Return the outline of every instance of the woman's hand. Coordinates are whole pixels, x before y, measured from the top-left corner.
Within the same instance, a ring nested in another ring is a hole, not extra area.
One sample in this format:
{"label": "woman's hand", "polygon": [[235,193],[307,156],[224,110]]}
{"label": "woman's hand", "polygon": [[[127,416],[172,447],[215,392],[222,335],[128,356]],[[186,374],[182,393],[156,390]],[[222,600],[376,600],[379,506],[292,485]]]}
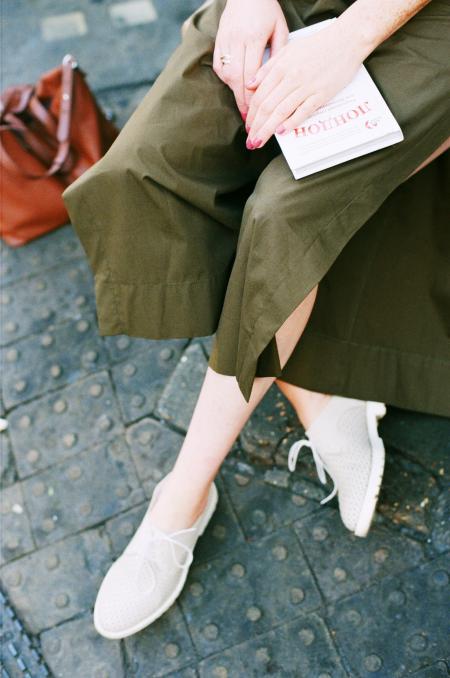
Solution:
{"label": "woman's hand", "polygon": [[296,128],[351,81],[366,55],[361,46],[356,40],[350,40],[347,32],[340,30],[339,19],[331,24],[308,36],[293,39],[283,47],[259,69],[253,82],[246,80],[246,89],[254,92],[246,120],[246,128],[248,133],[247,148],[252,149],[262,147],[274,132],[284,134]]}
{"label": "woman's hand", "polygon": [[[277,0],[228,0],[221,16],[216,36],[213,63],[213,69],[220,79],[230,87],[234,94],[241,116],[245,119],[253,93],[250,89],[245,88],[245,82],[253,78],[261,65],[265,47],[269,42],[271,56],[275,55],[287,42],[289,31],[282,11]],[[223,65],[219,57],[228,53],[231,57],[231,63]]]}

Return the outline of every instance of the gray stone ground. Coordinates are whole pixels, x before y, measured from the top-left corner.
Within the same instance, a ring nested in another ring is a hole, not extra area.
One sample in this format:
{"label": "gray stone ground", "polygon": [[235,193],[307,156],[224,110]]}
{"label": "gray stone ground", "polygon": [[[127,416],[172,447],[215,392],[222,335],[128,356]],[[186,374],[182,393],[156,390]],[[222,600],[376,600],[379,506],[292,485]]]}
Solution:
{"label": "gray stone ground", "polygon": [[[352,537],[339,520],[336,497],[324,507],[318,502],[330,491],[318,482],[311,456],[305,453],[293,474],[287,470],[287,449],[302,433],[291,406],[273,386],[236,441],[217,478],[221,502],[204,536],[199,540],[186,587],[170,610],[146,630],[122,642],[105,640],[92,629],[91,611],[102,575],[132,536],[157,481],[169,469],[181,445],[206,367],[212,337],[162,341],[98,336],[92,276],[76,235],[69,223],[20,249],[2,246],[1,357],[3,376],[1,414],[7,426],[0,435],[2,488],[1,600],[2,677],[54,675],[63,678],[238,677],[274,675],[305,678],[378,677],[442,678],[449,675],[444,623],[449,575],[448,495],[444,492],[450,443],[450,420],[390,408],[380,428],[387,447],[387,463],[376,518],[367,539]],[[67,51],[77,56],[104,108],[122,125],[142,98],[179,39],[179,25],[196,5],[195,1],[120,3],[105,1],[8,0],[4,3],[6,50],[3,87],[16,82],[32,82],[41,71],[55,66]]]}

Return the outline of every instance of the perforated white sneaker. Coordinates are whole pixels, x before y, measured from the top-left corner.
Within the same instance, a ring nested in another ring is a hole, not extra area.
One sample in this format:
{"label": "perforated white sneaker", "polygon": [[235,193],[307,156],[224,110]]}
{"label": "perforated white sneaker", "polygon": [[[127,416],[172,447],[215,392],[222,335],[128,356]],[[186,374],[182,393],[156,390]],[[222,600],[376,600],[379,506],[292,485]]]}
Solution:
{"label": "perforated white sneaker", "polygon": [[155,487],[146,513],[130,542],[118,559],[111,565],[99,589],[94,608],[94,626],[101,635],[110,639],[118,639],[126,637],[139,631],[150,624],[163,614],[174,602],[183,588],[193,557],[193,550],[198,539],[203,533],[217,505],[218,493],[215,483],[211,484],[205,508],[193,526],[168,533],[153,525],[149,519],[149,512],[167,475]]}
{"label": "perforated white sneaker", "polygon": [[341,518],[345,526],[357,536],[363,537],[367,535],[375,510],[384,469],[385,455],[384,444],[377,431],[377,422],[386,414],[386,407],[383,403],[361,400],[333,395],[306,431],[307,438],[295,442],[290,448],[288,456],[288,468],[294,472],[299,451],[305,446],[311,447],[318,475],[322,483],[326,483],[325,471],[329,474],[334,483],[333,491],[319,503],[324,504],[337,494]]}

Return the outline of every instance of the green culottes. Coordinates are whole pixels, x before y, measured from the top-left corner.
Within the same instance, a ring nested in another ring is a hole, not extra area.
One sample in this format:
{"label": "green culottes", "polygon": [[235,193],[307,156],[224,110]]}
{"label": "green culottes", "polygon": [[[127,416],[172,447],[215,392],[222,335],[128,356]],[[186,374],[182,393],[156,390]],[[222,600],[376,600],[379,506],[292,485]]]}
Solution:
{"label": "green culottes", "polygon": [[[254,376],[274,376],[308,389],[383,402],[411,409],[450,417],[450,229],[449,210],[450,159],[447,151],[409,179],[409,175],[450,136],[450,2],[433,0],[371,53],[364,62],[404,132],[404,141],[295,181],[274,137],[261,149],[250,151],[245,148],[246,132],[232,92],[211,69],[215,37],[225,0],[216,0],[197,14],[164,69],[104,156],[65,190],[62,196],[94,274],[98,324],[100,335],[125,335],[155,339],[215,335],[209,364],[216,372],[235,376],[245,399],[249,399]],[[274,333],[318,282],[318,294],[308,325],[282,370]],[[279,0],[291,31],[340,14],[351,0]]]}

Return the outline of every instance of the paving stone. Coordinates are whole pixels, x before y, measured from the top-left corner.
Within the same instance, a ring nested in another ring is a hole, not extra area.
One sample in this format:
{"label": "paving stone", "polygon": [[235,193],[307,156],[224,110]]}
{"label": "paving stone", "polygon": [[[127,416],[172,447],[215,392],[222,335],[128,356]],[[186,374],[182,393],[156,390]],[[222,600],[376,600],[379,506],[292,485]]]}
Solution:
{"label": "paving stone", "polygon": [[153,491],[154,485],[168,473],[173,466],[183,442],[183,436],[173,431],[162,423],[148,417],[128,427],[126,431],[126,436],[139,477],[143,481],[150,481],[149,486]]}
{"label": "paving stone", "polygon": [[450,450],[450,418],[441,417],[389,407],[387,414],[380,422],[379,431],[387,444],[405,453],[408,457],[439,475],[450,472],[449,466]]}
{"label": "paving stone", "polygon": [[450,568],[449,556],[444,554],[433,561],[404,573],[387,577],[364,591],[338,602],[330,613],[329,622],[340,652],[351,668],[350,674],[368,678],[373,676],[399,678],[445,657],[448,650],[447,630],[444,621],[448,616],[447,596]]}
{"label": "paving stone", "polygon": [[415,678],[448,678],[450,672],[449,667],[445,661],[439,661],[431,666],[426,667],[418,671],[411,674]]}
{"label": "paving stone", "polygon": [[113,25],[117,28],[124,28],[130,26],[135,26],[153,22],[158,18],[158,14],[152,1],[150,0],[130,0],[123,2],[116,2],[108,8],[109,14]]}
{"label": "paving stone", "polygon": [[191,663],[195,656],[193,645],[185,622],[177,604],[174,604],[158,619],[150,626],[138,633],[125,639],[125,647],[129,665],[128,675],[138,678],[149,678],[149,674],[156,677],[166,675]]}
{"label": "paving stone", "polygon": [[23,490],[34,536],[38,545],[43,545],[57,540],[67,535],[97,524],[142,501],[144,497],[144,493],[139,483],[124,437],[120,436],[111,441],[83,451],[71,459],[66,460],[41,473],[37,474],[23,482]]}
{"label": "paving stone", "polygon": [[287,525],[299,518],[318,510],[318,503],[307,498],[302,494],[286,489],[274,486],[249,475],[227,467],[222,467],[220,473],[245,534],[247,538],[257,538],[273,532],[283,525]]}
{"label": "paving stone", "polygon": [[0,241],[0,282],[2,287],[14,281],[34,275],[39,274],[45,269],[54,267],[56,261],[59,265],[64,261],[68,265],[72,259],[84,256],[82,246],[71,224],[67,224],[33,240],[18,248],[7,245],[4,241]]}
{"label": "paving stone", "polygon": [[447,488],[437,497],[430,510],[430,525],[431,537],[430,542],[433,550],[438,553],[442,553],[450,550],[450,496]]}
{"label": "paving stone", "polygon": [[[218,488],[219,498],[217,507],[204,533],[198,540],[195,547],[195,560],[196,564],[206,561],[223,553],[230,552],[239,544],[244,543],[244,537],[235,517],[226,494],[223,490],[220,478],[216,478],[215,482]],[[106,530],[111,540],[113,551],[116,557],[120,555],[132,537],[141,521],[149,504],[148,500],[138,506],[113,518],[106,523]]]}
{"label": "paving stone", "polygon": [[236,677],[255,678],[268,675],[291,677],[342,678],[348,676],[342,666],[324,622],[317,614],[312,613],[305,617],[301,617],[260,635],[256,638],[237,645],[223,652],[212,656],[199,663],[200,678],[232,678]]}
{"label": "paving stone", "polygon": [[385,518],[386,522],[401,529],[405,532],[426,539],[430,535],[429,516],[431,507],[440,490],[437,480],[431,473],[425,473],[422,467],[404,458],[392,448],[387,447],[385,467],[377,508],[378,513]]}
{"label": "paving stone", "polygon": [[0,494],[0,511],[1,529],[0,552],[0,564],[18,557],[34,549],[34,545],[30,528],[30,523],[25,508],[22,488],[19,482],[7,488],[2,490]]}
{"label": "paving stone", "polygon": [[241,445],[251,461],[256,461],[267,464],[272,464],[276,450],[283,437],[298,428],[298,418],[290,404],[274,383],[265,395],[263,399],[254,411],[240,434]]}
{"label": "paving stone", "polygon": [[105,370],[76,381],[76,383],[17,407],[9,414],[9,428],[19,476],[24,477],[74,455],[86,448],[111,439],[123,432],[123,426],[109,377]]}
{"label": "paving stone", "polygon": [[105,639],[95,630],[92,620],[92,616],[89,614],[46,631],[41,634],[42,649],[46,660],[54,675],[63,678],[121,678],[125,676],[119,643]]}
{"label": "paving stone", "polygon": [[5,286],[2,291],[3,299],[9,300],[6,306],[8,310],[3,311],[8,318],[7,322],[0,323],[0,345],[8,344],[29,334],[43,332],[56,322],[62,322],[71,318],[81,319],[81,308],[84,312],[89,305],[93,306],[93,280],[86,259],[75,259],[69,263],[65,262],[31,278],[22,279]]}
{"label": "paving stone", "polygon": [[37,633],[69,619],[75,615],[87,610],[93,606],[99,585],[111,563],[111,559],[107,540],[99,534],[98,530],[89,530],[80,535],[76,535],[34,552],[2,567],[0,571],[1,581],[17,613],[32,633]]}
{"label": "paving stone", "polygon": [[189,425],[205,374],[207,366],[207,361],[199,343],[193,343],[184,352],[179,363],[168,381],[159,401],[156,411],[156,415],[186,431]]}
{"label": "paving stone", "polygon": [[[116,18],[111,13],[118,0],[106,0],[102,2],[91,2],[84,0],[62,5],[56,0],[40,0],[39,11],[30,11],[29,3],[21,0],[5,5],[5,51],[16,54],[4,68],[4,86],[25,82],[34,82],[42,71],[55,67],[61,60],[61,55],[68,51],[79,56],[81,65],[88,75],[88,81],[92,88],[117,86],[123,83],[134,83],[154,80],[179,42],[181,24],[201,2],[201,0],[186,0],[167,3],[162,0],[152,0],[158,16],[156,21],[133,24],[130,11],[124,15],[125,21],[119,25]],[[19,39],[25,34],[40,37],[29,41]],[[122,59],[111,58],[111,54],[122,54]],[[43,34],[40,23],[44,22],[45,31]],[[75,12],[77,16],[64,18]]]}
{"label": "paving stone", "polygon": [[8,433],[4,432],[0,434],[0,487],[5,487],[12,484],[14,482],[16,475],[11,445]]}
{"label": "paving stone", "polygon": [[50,677],[50,672],[43,660],[40,651],[39,643],[27,633],[21,621],[16,615],[4,594],[0,591],[0,666],[2,670],[2,678],[46,678]]}
{"label": "paving stone", "polygon": [[157,345],[152,344],[143,351],[132,358],[112,368],[112,376],[123,417],[125,422],[130,422],[152,413],[163,390],[166,382],[178,363],[185,341],[176,340],[172,341],[162,341]]}
{"label": "paving stone", "polygon": [[236,547],[232,553],[222,555],[203,564],[191,566],[187,583],[179,599],[196,648],[204,656],[224,649],[234,644],[256,636],[276,625],[318,608],[320,604],[320,596],[309,568],[301,552],[300,546],[292,530],[284,528],[268,537]]}
{"label": "paving stone", "polygon": [[372,523],[369,533],[365,538],[357,537],[343,525],[338,511],[322,506],[320,511],[294,522],[294,528],[302,545],[319,585],[327,600],[332,601],[355,592],[382,577],[414,567],[424,561],[423,549],[419,543]]}
{"label": "paving stone", "polygon": [[80,318],[71,320],[62,324],[48,327],[45,333],[26,337],[1,350],[0,358],[3,366],[3,384],[4,402],[8,408],[74,381],[83,376],[107,366],[107,355],[97,331],[95,316],[92,312],[83,314]]}

